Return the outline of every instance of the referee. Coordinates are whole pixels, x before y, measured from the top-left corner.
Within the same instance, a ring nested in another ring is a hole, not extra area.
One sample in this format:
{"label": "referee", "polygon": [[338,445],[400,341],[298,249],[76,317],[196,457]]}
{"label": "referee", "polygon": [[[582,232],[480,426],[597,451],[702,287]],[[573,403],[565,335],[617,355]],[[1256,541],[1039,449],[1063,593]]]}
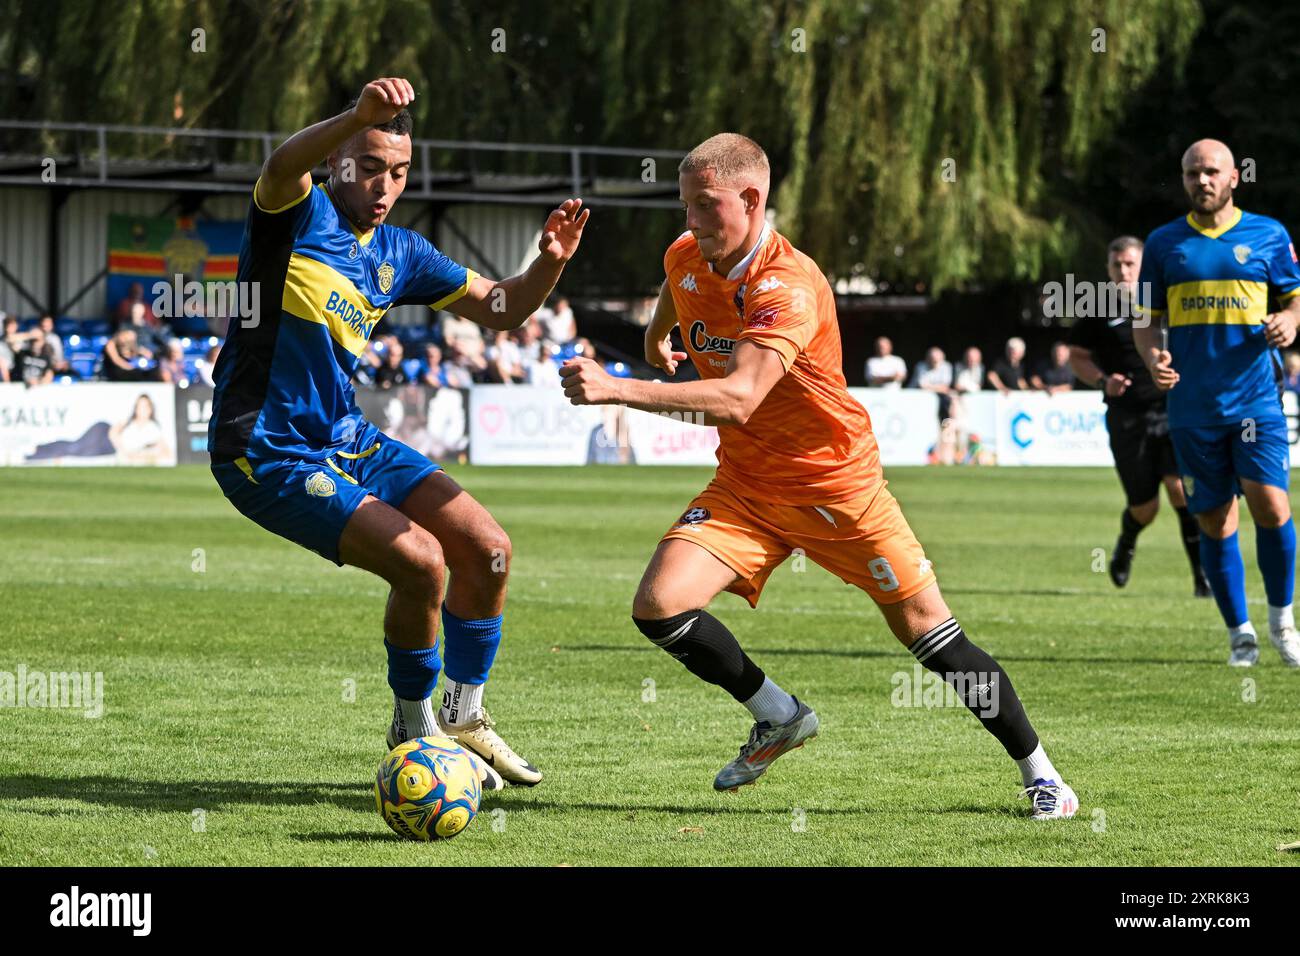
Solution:
{"label": "referee", "polygon": [[1128,504],[1121,517],[1121,530],[1109,566],[1110,577],[1118,588],[1128,584],[1138,534],[1155,519],[1159,506],[1159,488],[1163,484],[1171,506],[1178,514],[1184,547],[1192,568],[1195,597],[1211,597],[1211,590],[1201,566],[1199,525],[1189,513],[1169,432],[1165,396],[1156,386],[1134,346],[1129,314],[1141,265],[1143,241],[1129,235],[1113,239],[1108,248],[1107,270],[1111,282],[1120,287],[1123,306],[1119,315],[1083,318],[1073,326],[1069,340],[1071,368],[1080,380],[1104,390],[1110,445]]}

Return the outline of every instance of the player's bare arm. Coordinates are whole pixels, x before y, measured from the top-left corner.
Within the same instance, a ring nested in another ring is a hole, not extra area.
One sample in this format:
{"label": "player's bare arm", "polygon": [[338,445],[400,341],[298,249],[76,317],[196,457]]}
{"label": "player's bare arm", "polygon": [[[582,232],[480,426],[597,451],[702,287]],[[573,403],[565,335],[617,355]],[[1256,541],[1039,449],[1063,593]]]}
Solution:
{"label": "player's bare arm", "polygon": [[556,285],[568,261],[576,252],[591,210],[583,209],[580,197],[566,200],[548,215],[538,247],[540,253],[521,274],[502,280],[493,280],[480,276],[474,278],[465,296],[448,306],[448,310],[494,331],[508,331],[519,327],[540,308]]}
{"label": "player's bare arm", "polygon": [[650,412],[703,413],[705,424],[729,426],[744,425],[786,371],[779,352],[743,339],[737,343],[729,362],[726,375],[720,378],[686,383],[666,383],[614,378],[591,359],[577,358],[568,361],[559,369],[566,395],[574,405],[619,404]]}
{"label": "player's bare arm", "polygon": [[365,85],[355,106],[333,117],[303,129],[276,148],[264,163],[257,189],[257,200],[263,209],[277,209],[301,197],[311,186],[310,171],[357,133],[369,127],[383,124],[391,120],[415,99],[415,91],[409,82],[401,78],[380,78]]}
{"label": "player's bare arm", "polygon": [[645,359],[651,366],[661,369],[671,376],[675,375],[677,365],[688,358],[687,353],[673,350],[670,336],[671,329],[677,325],[678,315],[666,280],[661,286],[653,316],[647,328],[645,336]]}

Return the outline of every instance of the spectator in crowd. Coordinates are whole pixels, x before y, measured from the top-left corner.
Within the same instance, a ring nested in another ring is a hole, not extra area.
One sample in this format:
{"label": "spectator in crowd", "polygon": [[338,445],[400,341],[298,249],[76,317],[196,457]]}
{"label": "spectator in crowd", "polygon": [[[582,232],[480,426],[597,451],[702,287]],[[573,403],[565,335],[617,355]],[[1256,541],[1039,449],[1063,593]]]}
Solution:
{"label": "spectator in crowd", "polygon": [[163,356],[158,362],[157,375],[159,381],[184,387],[189,384],[183,345],[179,339],[173,338],[167,342]]}
{"label": "spectator in crowd", "polygon": [[1051,394],[1072,391],[1075,377],[1069,361],[1070,355],[1069,346],[1062,342],[1055,342],[1052,347],[1050,360],[1031,380],[1033,388],[1043,390]]}
{"label": "spectator in crowd", "polygon": [[148,319],[152,314],[144,303],[134,303],[131,308],[128,323],[119,327],[130,327],[136,332],[138,345],[154,354],[161,353],[165,346],[165,340],[160,336],[156,318],[152,325]]}
{"label": "spectator in crowd", "polygon": [[443,358],[441,348],[435,343],[426,343],[420,379],[422,384],[435,389],[447,386],[446,374],[443,368]]}
{"label": "spectator in crowd", "polygon": [[20,381],[29,386],[36,386],[50,383],[54,377],[53,355],[43,330],[37,326],[27,337],[21,351],[16,354],[12,381]]}
{"label": "spectator in crowd", "polygon": [[49,314],[43,314],[39,319],[38,328],[44,335],[45,342],[50,353],[54,374],[66,374],[70,369],[65,357],[62,339],[55,333],[55,324],[53,316]]}
{"label": "spectator in crowd", "polygon": [[1285,353],[1284,364],[1285,369],[1284,390],[1300,394],[1300,352],[1289,350]]}
{"label": "spectator in crowd", "polygon": [[1018,337],[1012,337],[1006,343],[1005,356],[997,362],[989,373],[989,383],[1004,394],[1029,388],[1024,376],[1023,362],[1026,350],[1024,340]]}
{"label": "spectator in crowd", "polygon": [[977,392],[982,390],[985,377],[985,371],[981,349],[972,346],[965,350],[963,361],[957,365],[953,383],[954,391],[959,395]]}
{"label": "spectator in crowd", "polygon": [[[114,329],[129,324],[138,326],[143,324],[152,329],[159,329],[161,324],[144,297],[143,285],[137,282],[131,284],[127,295],[118,302],[114,312]],[[137,313],[137,306],[141,307]]]}
{"label": "spectator in crowd", "polygon": [[454,388],[467,388],[476,382],[487,381],[487,364],[485,356],[479,355],[477,359],[462,351],[462,339],[449,339],[446,343],[446,360],[443,365],[444,375],[448,386]]}
{"label": "spectator in crowd", "polygon": [[108,341],[105,346],[102,359],[102,377],[108,381],[157,381],[157,370],[147,365],[153,358],[153,352],[140,346],[136,332],[131,326],[123,326]]}
{"label": "spectator in crowd", "polygon": [[498,331],[494,343],[488,352],[489,370],[491,381],[503,384],[519,384],[525,382],[524,357],[518,335],[519,329],[510,332]]}
{"label": "spectator in crowd", "polygon": [[18,333],[18,323],[16,319],[0,311],[0,372],[0,382],[10,382],[13,377],[17,352],[21,350],[22,346]]}
{"label": "spectator in crowd", "polygon": [[374,372],[374,385],[382,391],[409,384],[410,378],[403,367],[404,347],[396,335],[384,336],[385,349],[379,365]]}
{"label": "spectator in crowd", "polygon": [[915,365],[909,387],[935,392],[939,399],[939,421],[945,421],[950,417],[953,376],[953,370],[942,350],[935,346],[927,350],[925,358]]}
{"label": "spectator in crowd", "polygon": [[875,355],[868,359],[865,366],[865,378],[869,386],[893,389],[900,388],[907,375],[906,365],[902,358],[893,354],[892,342],[888,337],[880,336],[875,340]]}
{"label": "spectator in crowd", "polygon": [[215,387],[213,376],[213,371],[221,349],[220,342],[210,348],[202,361],[196,363],[200,382],[209,387]]}
{"label": "spectator in crowd", "polygon": [[561,296],[555,300],[553,308],[540,310],[536,317],[543,325],[542,336],[546,341],[561,347],[575,340],[578,334],[574,314],[566,297]]}
{"label": "spectator in crowd", "polygon": [[448,314],[442,321],[440,328],[444,347],[448,347],[455,343],[457,354],[463,357],[472,366],[476,368],[480,366],[486,371],[486,344],[479,326],[471,320]]}

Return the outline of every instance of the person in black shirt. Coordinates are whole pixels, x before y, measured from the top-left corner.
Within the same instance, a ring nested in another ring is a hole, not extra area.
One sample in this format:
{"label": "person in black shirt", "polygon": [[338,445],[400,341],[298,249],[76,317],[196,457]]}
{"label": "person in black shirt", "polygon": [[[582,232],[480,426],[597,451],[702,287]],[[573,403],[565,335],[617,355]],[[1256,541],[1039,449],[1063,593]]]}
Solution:
{"label": "person in black shirt", "polygon": [[1025,379],[1023,363],[1026,351],[1025,341],[1017,336],[1006,341],[1005,357],[998,360],[988,374],[989,383],[1004,394],[1013,391],[1026,390],[1028,385]]}
{"label": "person in black shirt", "polygon": [[[1104,390],[1110,445],[1128,504],[1121,517],[1121,530],[1108,569],[1114,585],[1124,587],[1129,579],[1138,534],[1154,520],[1159,508],[1159,489],[1163,483],[1169,502],[1178,514],[1183,542],[1193,572],[1195,596],[1212,596],[1200,563],[1199,528],[1195,518],[1189,513],[1169,433],[1164,394],[1158,389],[1134,346],[1131,322],[1133,296],[1141,264],[1143,243],[1135,237],[1121,236],[1109,244],[1107,269],[1110,281],[1120,287],[1119,315],[1101,315],[1080,319],[1072,328],[1069,340],[1071,366],[1079,380]],[[1104,295],[1096,297],[1099,304],[1114,300]]]}

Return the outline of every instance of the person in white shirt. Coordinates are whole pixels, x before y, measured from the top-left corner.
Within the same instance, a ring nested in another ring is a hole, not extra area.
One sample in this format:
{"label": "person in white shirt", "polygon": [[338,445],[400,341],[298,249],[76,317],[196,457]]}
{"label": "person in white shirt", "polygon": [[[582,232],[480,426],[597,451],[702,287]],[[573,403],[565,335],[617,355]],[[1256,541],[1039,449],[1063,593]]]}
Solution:
{"label": "person in white shirt", "polygon": [[907,377],[907,369],[903,358],[893,354],[892,340],[882,335],[875,341],[875,355],[867,360],[865,367],[865,377],[869,386],[894,389],[901,388],[901,384]]}

